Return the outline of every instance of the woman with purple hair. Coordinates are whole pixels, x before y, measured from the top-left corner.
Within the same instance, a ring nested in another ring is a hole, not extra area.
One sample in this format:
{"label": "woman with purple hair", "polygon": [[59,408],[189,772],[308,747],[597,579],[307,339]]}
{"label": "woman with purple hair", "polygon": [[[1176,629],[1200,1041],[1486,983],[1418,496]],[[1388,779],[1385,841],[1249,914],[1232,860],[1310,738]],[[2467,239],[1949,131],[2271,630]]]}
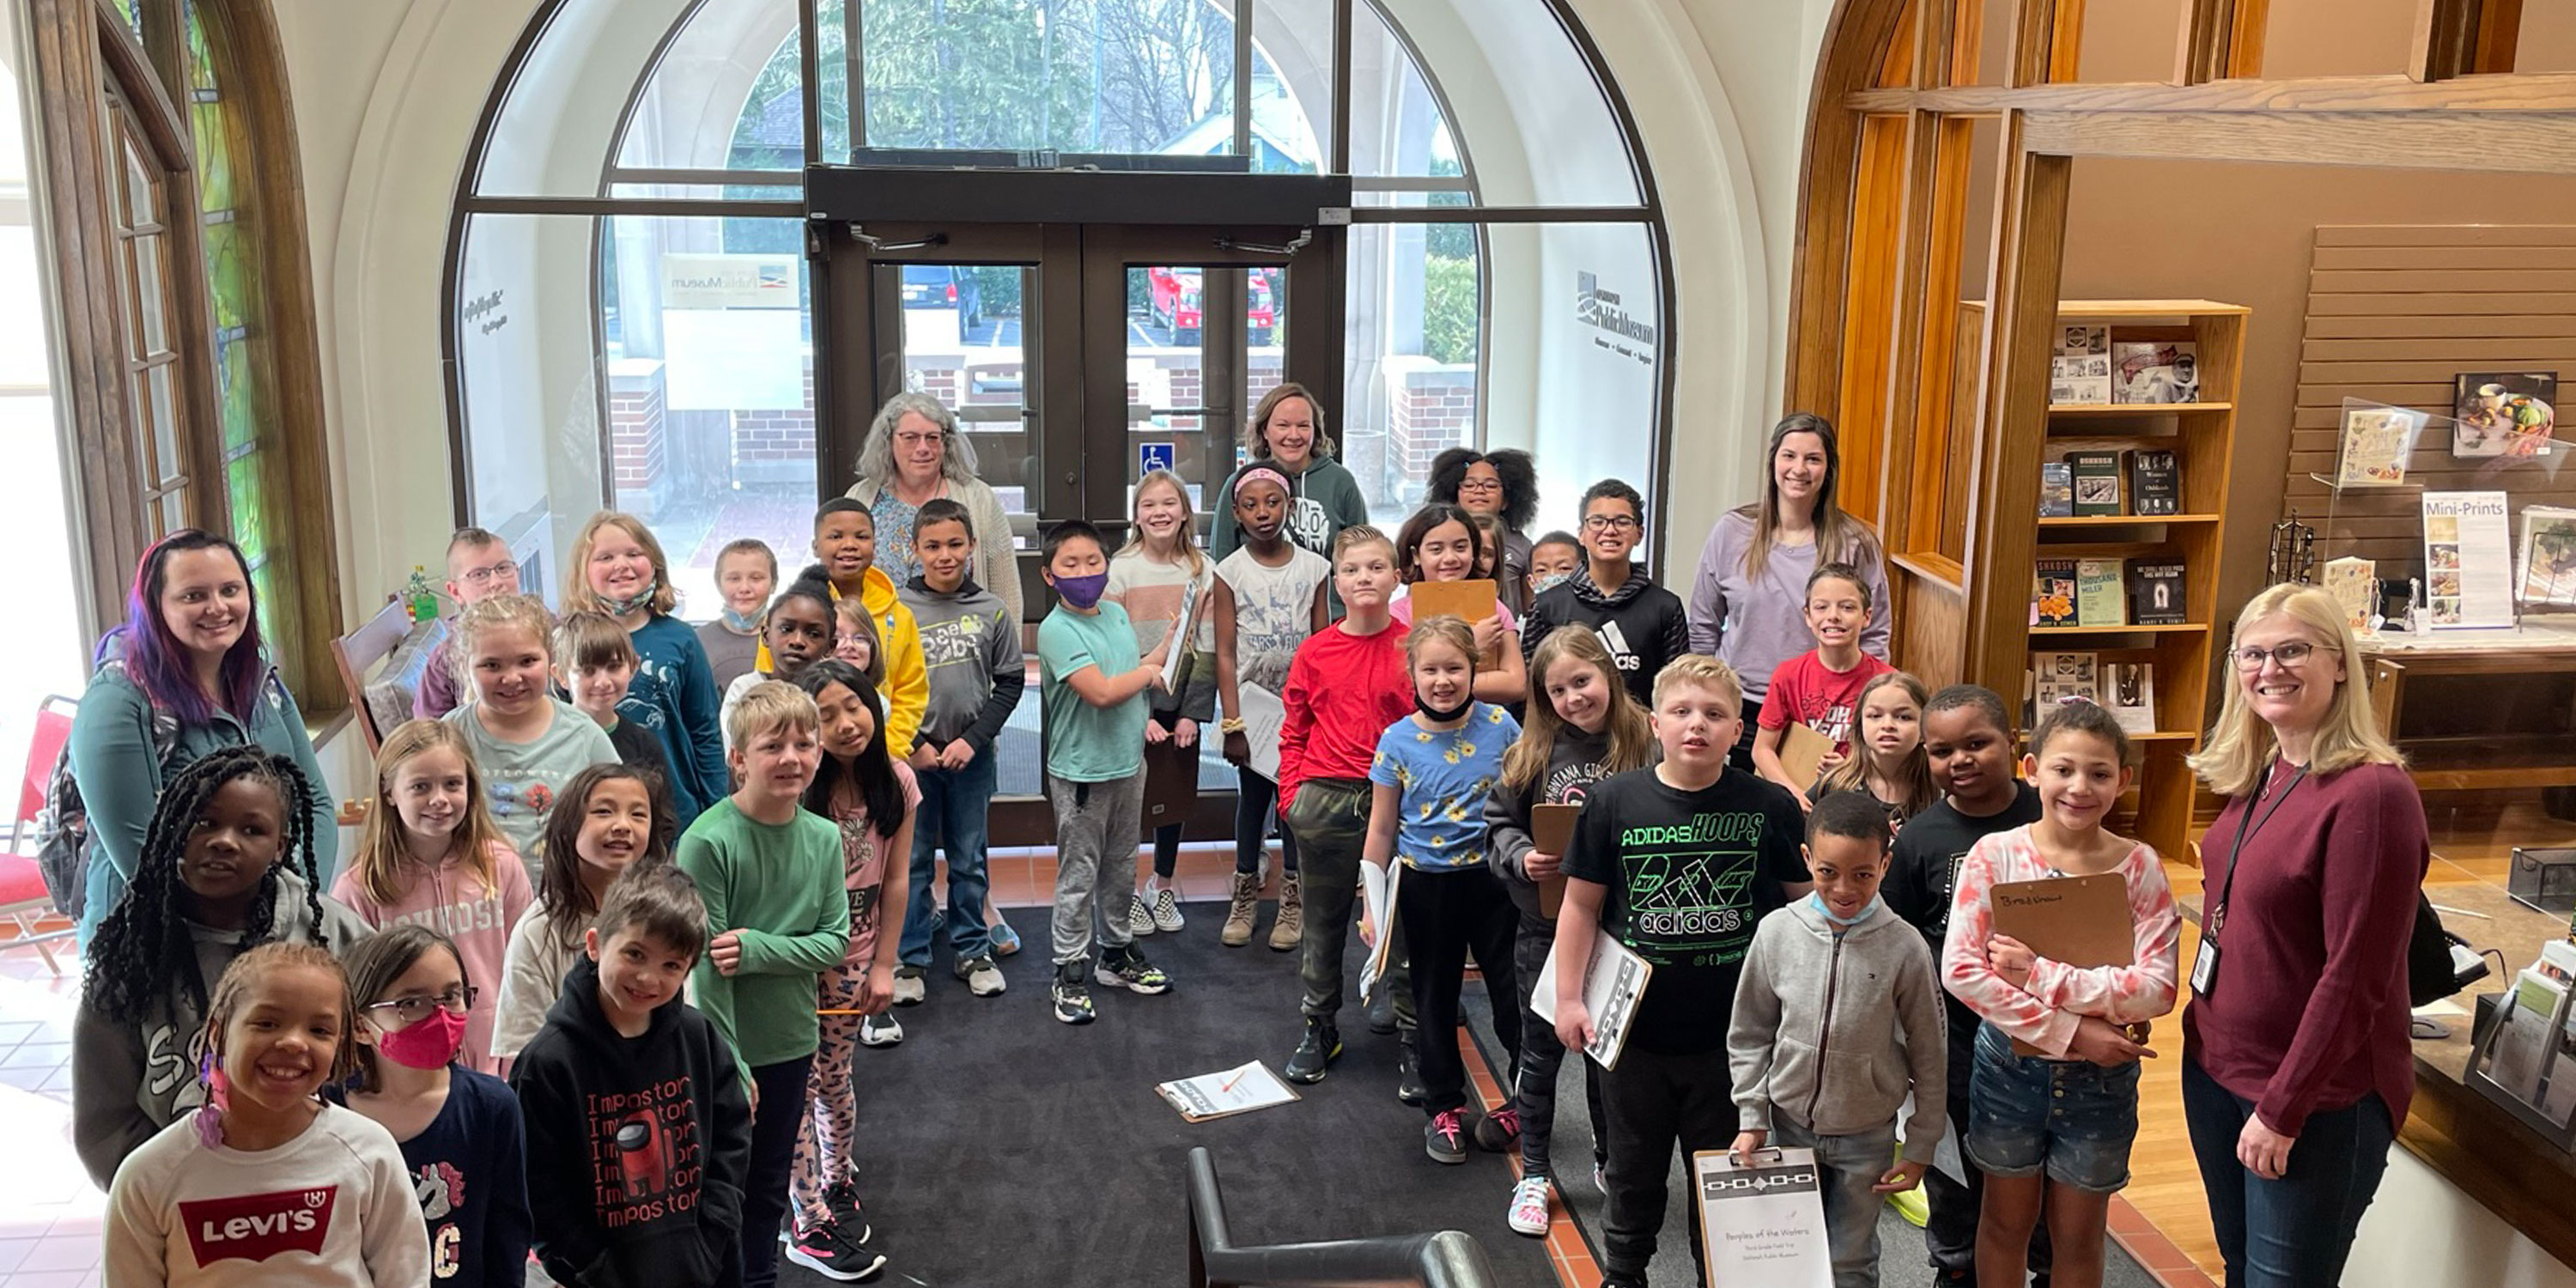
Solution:
{"label": "woman with purple hair", "polygon": [[311,829],[319,884],[327,888],[336,869],[338,831],[333,804],[299,709],[263,651],[246,561],[233,541],[195,529],[181,529],[146,550],[128,595],[128,620],[100,639],[93,674],[72,727],[69,749],[91,832],[85,899],[75,913],[83,946],[126,891],[164,782],[180,768],[226,746],[253,744],[292,759],[316,788]]}

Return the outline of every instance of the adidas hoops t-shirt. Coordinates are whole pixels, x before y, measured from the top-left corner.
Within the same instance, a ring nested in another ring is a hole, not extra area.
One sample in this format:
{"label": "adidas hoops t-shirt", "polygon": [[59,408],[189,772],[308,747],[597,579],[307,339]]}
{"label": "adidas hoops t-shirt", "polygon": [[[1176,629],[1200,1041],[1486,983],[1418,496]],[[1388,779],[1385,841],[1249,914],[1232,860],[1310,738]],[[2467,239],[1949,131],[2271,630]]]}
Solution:
{"label": "adidas hoops t-shirt", "polygon": [[1801,853],[1802,811],[1784,788],[1730,767],[1708,788],[1688,792],[1666,785],[1652,767],[1615,776],[1592,787],[1584,802],[1571,852],[1564,858],[1566,875],[1608,887],[1601,924],[1654,967],[1630,1030],[1630,1042],[1660,1054],[1697,1054],[1724,1047],[1741,965],[1761,916],[1785,903],[1783,885],[1810,879]]}

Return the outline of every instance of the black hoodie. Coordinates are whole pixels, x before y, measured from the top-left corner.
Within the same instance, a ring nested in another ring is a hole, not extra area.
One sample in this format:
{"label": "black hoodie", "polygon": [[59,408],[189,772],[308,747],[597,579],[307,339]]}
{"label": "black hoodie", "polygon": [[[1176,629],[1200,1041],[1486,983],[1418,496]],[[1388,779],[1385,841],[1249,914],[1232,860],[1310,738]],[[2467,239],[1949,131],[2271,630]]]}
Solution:
{"label": "black hoodie", "polygon": [[653,1011],[646,1034],[630,1040],[616,1031],[600,1008],[598,966],[585,956],[576,959],[541,1031],[519,1053],[510,1080],[521,1101],[526,1130],[527,1181],[539,1258],[555,1282],[580,1288],[641,1288],[648,1285],[738,1285],[741,1280],[738,1238],[751,1135],[749,1103],[734,1059],[708,1020],[677,997]]}
{"label": "black hoodie", "polygon": [[[1565,581],[1538,596],[1521,622],[1521,640],[1526,660],[1533,657],[1540,642],[1556,628],[1574,623],[1590,627],[1601,637],[1628,690],[1648,711],[1652,710],[1655,677],[1668,662],[1690,651],[1686,609],[1677,596],[1655,584],[1639,566],[1632,565],[1628,578],[1616,592],[1605,594],[1590,577],[1588,563]],[[1533,688],[1543,688],[1543,677],[1534,677]]]}

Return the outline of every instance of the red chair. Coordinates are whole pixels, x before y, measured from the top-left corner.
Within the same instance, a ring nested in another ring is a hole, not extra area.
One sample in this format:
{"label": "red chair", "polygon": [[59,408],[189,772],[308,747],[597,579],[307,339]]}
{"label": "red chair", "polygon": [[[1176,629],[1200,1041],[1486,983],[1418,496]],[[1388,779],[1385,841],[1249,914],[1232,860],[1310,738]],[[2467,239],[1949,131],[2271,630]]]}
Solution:
{"label": "red chair", "polygon": [[46,786],[69,738],[78,704],[75,699],[51,694],[41,701],[23,774],[21,796],[6,852],[0,852],[0,917],[15,923],[16,935],[0,941],[0,949],[33,944],[57,977],[63,973],[49,942],[72,937],[76,929],[68,925],[49,930],[39,929],[41,919],[59,916],[33,855],[32,825],[46,807]]}

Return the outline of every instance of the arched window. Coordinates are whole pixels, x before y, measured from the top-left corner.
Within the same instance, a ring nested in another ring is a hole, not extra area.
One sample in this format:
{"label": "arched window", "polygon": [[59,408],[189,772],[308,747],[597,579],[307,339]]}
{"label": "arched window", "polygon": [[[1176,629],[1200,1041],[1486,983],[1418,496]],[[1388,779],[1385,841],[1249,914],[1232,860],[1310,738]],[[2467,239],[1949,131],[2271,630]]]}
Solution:
{"label": "arched window", "polygon": [[65,292],[66,399],[83,447],[76,464],[93,624],[121,617],[124,591],[142,548],[171,529],[192,525],[228,532],[243,547],[260,600],[263,633],[306,710],[329,712],[341,702],[327,650],[339,620],[318,369],[293,132],[274,27],[265,0],[51,0],[36,7],[38,74],[58,125],[45,136],[59,281],[116,283],[113,293]]}
{"label": "arched window", "polygon": [[[1430,458],[1457,443],[1535,448],[1544,463],[1540,526],[1567,526],[1585,484],[1615,474],[1660,497],[1669,409],[1669,288],[1662,214],[1625,106],[1562,0],[619,0],[552,0],[538,11],[495,91],[468,162],[451,241],[449,355],[458,517],[503,532],[525,561],[541,560],[602,503],[649,515],[670,549],[690,617],[711,617],[713,552],[730,535],[765,535],[794,559],[813,498],[849,483],[820,477],[804,166],[934,160],[986,169],[1205,168],[1349,177],[1340,372],[1286,371],[1275,351],[1293,319],[1254,327],[1246,397],[1285,377],[1318,388],[1372,510],[1391,519],[1418,502]],[[773,338],[803,348],[806,373],[720,389],[683,371],[718,366],[666,289],[687,256],[764,254],[795,280],[801,317]],[[1010,347],[1021,275],[1004,267],[961,278],[959,344]],[[1179,321],[1138,287],[1132,316],[1177,351]],[[1139,394],[1196,387],[1196,372],[1168,360]],[[953,388],[965,402],[976,392],[971,352]],[[990,381],[1022,380],[1017,353]]]}

